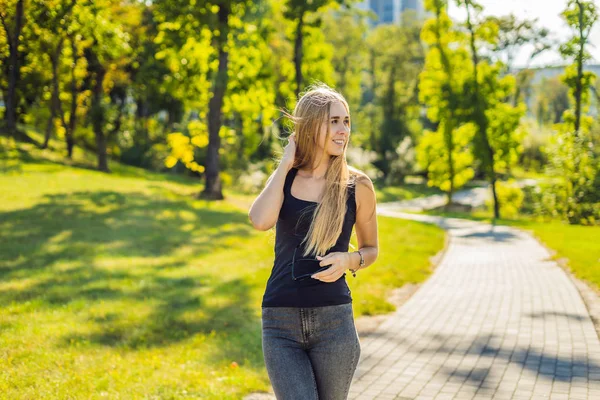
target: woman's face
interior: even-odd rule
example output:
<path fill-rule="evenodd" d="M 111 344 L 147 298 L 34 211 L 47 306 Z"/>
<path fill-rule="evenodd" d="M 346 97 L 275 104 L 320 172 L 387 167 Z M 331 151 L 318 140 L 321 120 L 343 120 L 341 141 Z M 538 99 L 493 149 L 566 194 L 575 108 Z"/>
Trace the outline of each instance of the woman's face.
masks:
<path fill-rule="evenodd" d="M 317 142 L 317 146 L 320 154 L 325 149 L 326 154 L 330 156 L 338 156 L 343 154 L 348 142 L 350 134 L 350 117 L 343 103 L 339 102 L 333 102 L 330 107 L 330 116 L 329 121 L 324 121 L 320 130 Z M 328 140 L 327 138 L 328 128 L 331 134 Z"/>

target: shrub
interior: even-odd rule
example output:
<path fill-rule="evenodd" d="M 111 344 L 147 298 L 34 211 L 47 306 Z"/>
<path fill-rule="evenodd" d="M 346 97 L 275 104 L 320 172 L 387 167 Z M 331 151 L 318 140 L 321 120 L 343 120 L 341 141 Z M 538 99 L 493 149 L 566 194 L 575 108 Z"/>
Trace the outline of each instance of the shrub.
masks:
<path fill-rule="evenodd" d="M 500 216 L 507 218 L 512 218 L 517 216 L 524 200 L 524 194 L 521 188 L 516 185 L 513 180 L 506 182 L 497 182 L 496 186 L 496 190 L 500 207 Z M 490 210 L 493 210 L 493 200 L 489 199 L 486 203 Z"/>

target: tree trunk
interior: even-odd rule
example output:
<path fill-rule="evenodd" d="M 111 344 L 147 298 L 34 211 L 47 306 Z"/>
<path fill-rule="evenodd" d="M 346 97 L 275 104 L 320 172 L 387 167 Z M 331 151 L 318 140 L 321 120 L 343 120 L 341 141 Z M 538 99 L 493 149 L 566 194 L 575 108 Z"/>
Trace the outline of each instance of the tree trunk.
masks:
<path fill-rule="evenodd" d="M 49 140 L 52 134 L 55 115 L 54 112 L 54 108 L 52 104 L 52 99 L 49 106 L 50 110 L 50 115 L 47 123 L 45 132 L 44 141 L 41 147 L 43 149 L 44 149 L 48 148 Z"/>
<path fill-rule="evenodd" d="M 68 126 L 65 119 L 64 111 L 62 107 L 62 103 L 60 99 L 60 93 L 58 72 L 58 68 L 61 52 L 62 54 L 63 39 L 61 38 L 55 50 L 50 55 L 51 64 L 52 70 L 52 101 L 53 115 L 57 115 L 60 119 L 62 125 L 65 130 L 67 138 L 69 134 L 68 131 Z"/>
<path fill-rule="evenodd" d="M 208 122 L 209 138 L 209 143 L 207 149 L 207 153 L 205 175 L 205 186 L 204 190 L 199 197 L 204 199 L 215 200 L 220 200 L 224 198 L 222 192 L 220 176 L 219 158 L 220 140 L 219 132 L 222 124 L 222 106 L 227 86 L 228 74 L 228 54 L 225 48 L 229 31 L 228 20 L 231 11 L 227 2 L 219 8 L 218 14 L 220 35 L 217 40 L 219 57 L 218 71 L 216 77 L 213 88 L 213 95 L 209 102 Z"/>
<path fill-rule="evenodd" d="M 492 191 L 494 204 L 494 216 L 495 220 L 500 218 L 499 202 L 497 194 L 497 189 L 496 185 L 497 181 L 495 173 L 495 171 L 492 171 L 491 184 Z"/>
<path fill-rule="evenodd" d="M 577 58 L 577 77 L 575 91 L 574 95 L 575 99 L 575 138 L 579 135 L 581 116 L 581 110 L 583 86 L 582 80 L 583 74 L 583 66 L 584 46 L 586 41 L 584 37 L 583 26 L 583 5 L 577 0 L 577 5 L 579 8 L 579 32 L 580 36 L 579 45 L 579 50 Z"/>
<path fill-rule="evenodd" d="M 376 98 L 375 92 L 376 90 L 376 55 L 374 51 L 370 51 L 370 64 L 371 82 L 371 86 L 372 100 L 371 98 L 372 105 L 370 108 L 370 123 L 371 121 L 370 140 L 371 150 L 378 151 L 375 122 L 374 124 L 375 116 L 375 108 L 374 106 Z"/>
<path fill-rule="evenodd" d="M 450 187 L 447 193 L 447 206 L 451 205 L 453 200 L 454 186 L 454 179 L 455 173 L 454 169 L 453 152 L 454 145 L 453 140 L 453 127 L 449 117 L 444 125 L 444 136 L 446 147 L 448 151 L 448 161 L 449 173 Z"/>
<path fill-rule="evenodd" d="M 448 166 L 450 185 L 449 191 L 446 193 L 447 197 L 447 202 L 446 207 L 450 206 L 453 200 L 454 186 L 454 179 L 455 175 L 453 155 L 454 145 L 453 136 L 454 122 L 456 119 L 454 106 L 448 102 L 448 113 L 444 125 L 444 141 L 448 154 Z M 446 89 L 451 99 L 456 99 L 451 85 L 453 75 L 452 66 L 443 47 L 441 40 L 440 25 L 441 13 L 442 9 L 438 7 L 436 10 L 436 46 L 440 54 L 441 62 L 445 72 L 448 76 L 448 84 Z"/>
<path fill-rule="evenodd" d="M 70 117 L 68 125 L 66 128 L 66 135 L 67 155 L 69 159 L 71 159 L 75 142 L 74 141 L 74 132 L 76 125 L 77 95 L 78 96 L 76 76 L 75 73 L 75 68 L 71 68 L 71 96 Z M 72 36 L 71 40 L 71 44 L 73 56 L 73 65 L 76 65 L 78 57 L 77 54 L 77 50 L 74 38 Z"/>
<path fill-rule="evenodd" d="M 19 49 L 21 32 L 23 24 L 23 19 L 24 9 L 23 0 L 18 0 L 16 5 L 15 22 L 13 33 L 3 17 L 1 20 L 7 35 L 7 39 L 9 50 L 8 75 L 8 88 L 6 97 L 5 112 L 6 129 L 9 135 L 16 135 L 17 107 L 17 95 L 16 90 L 19 79 Z"/>
<path fill-rule="evenodd" d="M 349 58 L 350 58 L 349 54 L 345 54 L 347 55 L 343 58 L 342 64 L 338 71 L 340 78 L 338 86 L 340 92 L 342 93 L 346 93 L 347 77 L 346 77 L 348 69 L 350 69 L 348 67 L 350 64 Z"/>
<path fill-rule="evenodd" d="M 296 92 L 295 90 L 296 97 L 298 97 L 302 87 L 303 78 L 302 73 L 303 44 L 303 37 L 304 13 L 302 12 L 299 17 L 296 30 L 296 34 L 294 48 L 294 60 L 296 75 Z"/>
<path fill-rule="evenodd" d="M 94 75 L 94 82 L 92 88 L 91 107 L 90 111 L 93 130 L 95 135 L 96 141 L 97 160 L 98 162 L 97 167 L 99 171 L 110 172 L 107 160 L 107 142 L 106 137 L 103 131 L 104 119 L 104 111 L 102 103 L 103 89 L 103 82 L 106 72 L 104 67 L 98 58 L 93 49 L 89 49 L 88 54 L 89 69 Z"/>
<path fill-rule="evenodd" d="M 470 10 L 472 6 L 471 0 L 466 0 L 465 3 L 467 14 L 467 26 L 470 36 L 470 44 L 472 55 L 472 60 L 474 68 L 473 94 L 475 101 L 475 123 L 477 124 L 479 133 L 487 158 L 488 159 L 484 159 L 486 172 L 492 188 L 494 200 L 494 219 L 500 219 L 500 214 L 499 210 L 500 206 L 496 191 L 496 180 L 494 156 L 494 151 L 490 144 L 487 134 L 488 121 L 485 112 L 485 104 L 479 88 L 478 75 L 478 55 L 475 40 L 475 33 L 474 28 L 471 22 L 471 17 Z"/>

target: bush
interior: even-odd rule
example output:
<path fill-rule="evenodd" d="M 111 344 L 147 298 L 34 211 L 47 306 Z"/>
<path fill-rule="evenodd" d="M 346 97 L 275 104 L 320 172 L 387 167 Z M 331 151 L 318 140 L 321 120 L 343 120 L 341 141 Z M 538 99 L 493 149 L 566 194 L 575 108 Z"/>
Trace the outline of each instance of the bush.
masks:
<path fill-rule="evenodd" d="M 556 215 L 562 217 L 572 224 L 593 225 L 600 224 L 600 155 L 598 149 L 594 147 L 589 134 L 583 131 L 576 135 L 561 126 L 548 150 L 550 163 L 549 168 L 549 173 L 560 178 L 560 182 L 553 185 L 549 188 L 549 193 L 545 194 L 543 201 L 546 207 L 553 207 Z"/>
<path fill-rule="evenodd" d="M 257 163 L 253 164 L 250 164 L 247 169 L 238 176 L 235 183 L 236 190 L 243 193 L 255 194 L 260 192 L 264 187 L 270 175 L 265 172 L 265 167 L 264 163 Z"/>
<path fill-rule="evenodd" d="M 500 215 L 504 218 L 513 218 L 517 216 L 524 200 L 524 194 L 521 188 L 516 185 L 514 181 L 507 182 L 496 182 L 496 190 L 500 207 Z M 488 200 L 486 203 L 490 210 L 493 210 L 493 200 Z"/>

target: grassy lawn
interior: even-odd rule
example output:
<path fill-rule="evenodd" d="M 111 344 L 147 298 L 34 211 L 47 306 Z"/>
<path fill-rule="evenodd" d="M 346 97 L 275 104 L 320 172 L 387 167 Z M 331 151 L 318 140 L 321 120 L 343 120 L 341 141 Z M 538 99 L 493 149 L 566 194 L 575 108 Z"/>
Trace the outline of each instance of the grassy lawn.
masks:
<path fill-rule="evenodd" d="M 516 219 L 501 219 L 496 223 L 518 227 L 529 231 L 548 247 L 556 252 L 553 258 L 565 260 L 568 268 L 578 277 L 587 281 L 600 290 L 600 226 L 589 226 L 571 225 L 557 220 L 541 221 L 525 216 Z M 490 222 L 492 218 L 490 212 L 477 212 L 473 214 L 463 213 L 444 213 L 436 212 L 431 214 L 441 215 L 453 217 L 475 219 Z"/>
<path fill-rule="evenodd" d="M 438 188 L 432 187 L 428 187 L 426 183 L 419 184 L 411 183 L 407 183 L 401 186 L 397 186 L 383 187 L 375 182 L 376 196 L 378 203 L 406 200 L 410 200 L 419 197 L 429 196 L 443 193 Z"/>
<path fill-rule="evenodd" d="M 67 165 L 56 152 L 38 150 L 33 145 L 19 144 L 18 148 L 0 151 L 0 346 L 0 393 L 6 398 L 54 399 L 59 398 L 168 398 L 239 399 L 246 393 L 268 389 L 268 380 L 262 357 L 260 329 L 260 302 L 273 262 L 274 231 L 262 232 L 253 230 L 247 218 L 247 196 L 226 192 L 226 201 L 210 202 L 195 199 L 193 195 L 203 188 L 197 180 L 150 172 L 111 163 L 111 175 L 92 170 L 93 157 L 77 152 L 73 165 Z M 430 272 L 429 258 L 443 247 L 443 231 L 430 225 L 379 217 L 380 257 L 376 264 L 348 279 L 353 295 L 355 315 L 384 313 L 394 308 L 384 300 L 391 288 L 424 280 Z"/>

